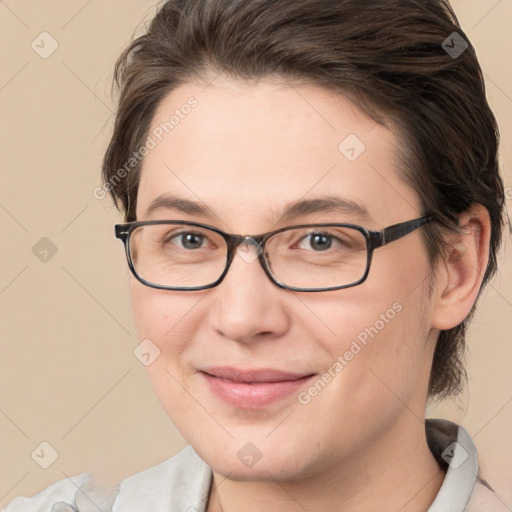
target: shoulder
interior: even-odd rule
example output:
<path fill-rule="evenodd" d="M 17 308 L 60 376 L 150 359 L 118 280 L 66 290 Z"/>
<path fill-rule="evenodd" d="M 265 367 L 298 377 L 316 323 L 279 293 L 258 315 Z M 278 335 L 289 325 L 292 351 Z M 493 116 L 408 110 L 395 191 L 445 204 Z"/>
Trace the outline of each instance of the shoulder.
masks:
<path fill-rule="evenodd" d="M 56 482 L 32 497 L 18 497 L 12 500 L 2 512 L 27 512 L 60 510 L 65 510 L 64 505 L 74 505 L 76 495 L 79 489 L 85 485 L 91 478 L 90 474 L 85 473 L 73 477 L 64 479 Z"/>
<path fill-rule="evenodd" d="M 87 473 L 58 481 L 32 497 L 18 497 L 11 501 L 2 512 L 87 512 L 91 509 L 90 502 L 95 504 L 94 510 L 111 510 L 115 512 L 123 512 L 127 510 L 135 510 L 139 512 L 160 512 L 172 510 L 189 510 L 204 511 L 209 495 L 212 478 L 212 471 L 190 446 L 161 463 L 126 478 L 117 487 L 107 487 L 96 481 Z"/>
<path fill-rule="evenodd" d="M 489 487 L 484 481 L 478 479 L 476 483 L 467 508 L 467 512 L 480 512 L 484 510 L 487 512 L 510 512 L 510 509 L 499 496 L 496 492 Z"/>
<path fill-rule="evenodd" d="M 476 447 L 468 432 L 461 426 L 444 419 L 430 418 L 426 420 L 426 433 L 429 447 L 440 466 L 446 471 L 443 483 L 432 505 L 428 512 L 444 512 L 448 510 L 455 512 L 510 512 L 510 510 L 488 483 L 480 477 L 480 471 Z"/>
<path fill-rule="evenodd" d="M 199 512 L 205 509 L 211 487 L 212 475 L 211 470 L 189 445 L 173 457 L 159 464 L 125 479 L 120 486 L 120 490 L 113 507 L 114 512 L 126 510 L 136 510 L 140 512 L 156 512 L 172 510 L 195 510 Z"/>

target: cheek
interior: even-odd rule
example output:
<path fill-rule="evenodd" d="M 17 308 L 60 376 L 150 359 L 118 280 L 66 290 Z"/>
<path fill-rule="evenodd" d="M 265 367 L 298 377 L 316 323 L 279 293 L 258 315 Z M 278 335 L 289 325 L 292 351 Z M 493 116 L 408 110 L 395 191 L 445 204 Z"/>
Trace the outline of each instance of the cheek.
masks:
<path fill-rule="evenodd" d="M 160 396 L 163 390 L 167 390 L 174 379 L 180 382 L 189 376 L 184 374 L 186 366 L 181 363 L 185 357 L 197 327 L 197 322 L 190 321 L 194 308 L 202 297 L 192 294 L 188 295 L 183 293 L 152 289 L 132 280 L 131 287 L 131 302 L 138 340 L 150 340 L 149 345 L 158 355 L 154 361 L 146 367 L 149 376 L 155 388 L 156 393 Z"/>
<path fill-rule="evenodd" d="M 317 340 L 311 354 L 321 355 L 318 360 L 318 378 L 311 382 L 308 388 L 301 390 L 294 413 L 294 418 L 302 427 L 288 433 L 284 427 L 280 434 L 284 443 L 288 436 L 304 436 L 306 446 L 317 446 L 325 460 L 343 453 L 347 454 L 376 438 L 402 415 L 416 419 L 411 412 L 421 418 L 423 413 L 417 405 L 426 396 L 424 385 L 428 380 L 427 366 L 424 362 L 423 344 L 426 336 L 421 311 L 421 296 L 419 292 L 403 298 L 398 292 L 391 294 L 375 294 L 372 301 L 366 302 L 367 293 L 358 291 L 354 288 L 350 295 L 340 293 L 335 300 L 327 298 L 318 303 L 309 298 L 308 305 L 334 332 L 330 336 L 318 334 L 328 329 L 316 317 L 316 323 L 307 321 L 306 315 L 302 315 L 303 320 L 295 319 L 307 331 L 309 340 Z"/>
<path fill-rule="evenodd" d="M 183 293 L 177 294 L 173 292 L 149 288 L 135 280 L 131 280 L 130 287 L 132 307 L 138 340 L 150 340 L 158 355 L 151 364 L 145 367 L 155 394 L 172 421 L 179 427 L 183 421 L 187 422 L 187 415 L 182 412 L 176 417 L 176 411 L 186 411 L 190 408 L 187 403 L 187 394 L 183 392 L 183 388 L 190 376 L 190 370 L 183 362 L 189 348 L 189 342 L 194 336 L 196 322 L 190 322 L 187 314 L 191 312 L 200 300 L 200 296 L 193 294 L 188 295 Z"/>
<path fill-rule="evenodd" d="M 149 337 L 162 351 L 166 351 L 172 347 L 179 347 L 187 336 L 187 330 L 194 326 L 185 320 L 187 314 L 198 304 L 202 297 L 201 295 L 192 293 L 175 292 L 150 288 L 132 279 L 130 285 L 130 291 L 133 315 L 139 340 Z M 172 340 L 172 345 L 168 342 Z"/>
<path fill-rule="evenodd" d="M 431 347 L 426 347 L 429 331 L 430 303 L 426 294 L 428 267 L 404 261 L 401 270 L 401 277 L 380 273 L 377 264 L 371 280 L 350 290 L 340 291 L 336 301 L 328 297 L 311 299 L 307 304 L 323 322 L 315 321 L 316 328 L 310 328 L 310 334 L 316 333 L 328 355 L 323 361 L 324 381 L 328 381 L 326 387 L 331 391 L 324 394 L 322 384 L 317 385 L 321 392 L 306 390 L 305 401 L 325 402 L 323 406 L 327 407 L 329 401 L 346 404 L 357 414 L 365 415 L 365 411 L 379 409 L 386 403 L 391 408 L 408 402 L 416 392 L 421 393 L 428 379 L 431 361 Z M 330 333 L 325 336 L 319 335 L 320 330 Z"/>

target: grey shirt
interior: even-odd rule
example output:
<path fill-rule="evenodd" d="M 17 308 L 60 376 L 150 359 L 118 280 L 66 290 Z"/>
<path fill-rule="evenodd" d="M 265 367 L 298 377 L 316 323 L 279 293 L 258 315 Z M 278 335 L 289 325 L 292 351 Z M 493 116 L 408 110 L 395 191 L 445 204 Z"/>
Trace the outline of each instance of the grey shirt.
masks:
<path fill-rule="evenodd" d="M 57 482 L 31 498 L 19 497 L 10 502 L 4 512 L 33 512 L 37 511 L 66 512 L 110 511 L 115 512 L 205 512 L 212 483 L 212 471 L 190 446 L 174 456 L 159 464 L 125 479 L 116 488 L 108 490 L 94 484 L 90 474 L 84 474 Z M 464 428 L 446 420 L 436 419 L 426 419 L 426 434 L 429 447 L 439 464 L 447 470 L 442 486 L 427 512 L 507 512 L 511 511 L 489 485 L 479 477 L 478 459 L 475 445 Z"/>

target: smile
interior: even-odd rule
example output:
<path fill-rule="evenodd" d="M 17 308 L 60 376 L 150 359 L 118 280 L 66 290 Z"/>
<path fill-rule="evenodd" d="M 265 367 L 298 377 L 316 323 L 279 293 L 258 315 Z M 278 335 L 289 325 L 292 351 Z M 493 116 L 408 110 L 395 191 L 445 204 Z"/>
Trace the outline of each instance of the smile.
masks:
<path fill-rule="evenodd" d="M 234 368 L 210 368 L 200 371 L 212 392 L 225 402 L 234 407 L 246 409 L 256 409 L 268 406 L 296 392 L 312 378 L 315 374 L 298 374 L 269 369 L 241 370 Z"/>

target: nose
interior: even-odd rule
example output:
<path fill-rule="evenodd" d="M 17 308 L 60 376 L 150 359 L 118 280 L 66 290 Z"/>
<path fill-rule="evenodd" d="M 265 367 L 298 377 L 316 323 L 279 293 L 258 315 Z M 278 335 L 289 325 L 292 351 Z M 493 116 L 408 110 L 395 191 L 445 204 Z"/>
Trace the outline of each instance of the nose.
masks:
<path fill-rule="evenodd" d="M 212 327 L 221 335 L 232 340 L 240 342 L 253 342 L 259 339 L 271 339 L 283 335 L 289 327 L 289 317 L 285 306 L 287 297 L 291 292 L 280 288 L 273 284 L 260 264 L 258 258 L 258 246 L 250 243 L 244 243 L 238 247 L 228 272 L 222 282 L 212 290 L 212 296 L 214 303 L 212 315 Z"/>

